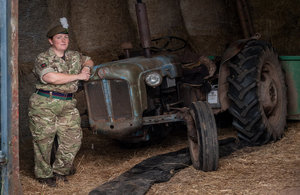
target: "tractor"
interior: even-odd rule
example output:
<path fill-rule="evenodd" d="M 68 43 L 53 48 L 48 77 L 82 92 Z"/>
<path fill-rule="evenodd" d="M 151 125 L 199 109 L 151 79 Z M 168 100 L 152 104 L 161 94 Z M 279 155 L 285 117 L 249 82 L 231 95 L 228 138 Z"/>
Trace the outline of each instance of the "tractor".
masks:
<path fill-rule="evenodd" d="M 179 52 L 187 47 L 187 42 L 181 38 L 169 36 L 151 40 L 147 17 L 145 4 L 137 0 L 136 8 L 139 33 L 143 50 L 139 53 L 130 52 L 131 44 L 126 42 L 123 46 L 125 52 L 120 60 L 99 64 L 94 67 L 89 81 L 84 83 L 84 87 L 88 110 L 89 122 L 90 126 L 93 131 L 121 141 L 134 143 L 149 140 L 157 136 L 166 136 L 171 129 L 178 124 L 186 126 L 192 164 L 196 169 L 204 171 L 213 171 L 218 169 L 219 149 L 215 115 L 227 111 L 232 115 L 232 124 L 237 130 L 239 140 L 250 145 L 261 145 L 273 140 L 281 139 L 286 123 L 287 108 L 285 76 L 277 54 L 269 43 L 260 39 L 259 33 L 247 39 L 239 40 L 231 44 L 226 50 L 222 58 L 201 56 L 190 51 L 186 52 Z"/>

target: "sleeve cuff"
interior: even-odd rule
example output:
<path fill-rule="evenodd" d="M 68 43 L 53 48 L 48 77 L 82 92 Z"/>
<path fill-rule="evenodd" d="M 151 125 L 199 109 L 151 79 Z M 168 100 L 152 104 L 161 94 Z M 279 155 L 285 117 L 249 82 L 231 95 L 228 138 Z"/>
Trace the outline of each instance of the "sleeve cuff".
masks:
<path fill-rule="evenodd" d="M 44 84 L 49 84 L 47 82 L 42 79 L 45 74 L 52 72 L 57 72 L 52 68 L 46 68 L 42 70 L 40 74 L 40 81 Z"/>
<path fill-rule="evenodd" d="M 91 57 L 87 56 L 86 55 L 83 63 L 83 64 L 89 60 L 91 60 Z"/>

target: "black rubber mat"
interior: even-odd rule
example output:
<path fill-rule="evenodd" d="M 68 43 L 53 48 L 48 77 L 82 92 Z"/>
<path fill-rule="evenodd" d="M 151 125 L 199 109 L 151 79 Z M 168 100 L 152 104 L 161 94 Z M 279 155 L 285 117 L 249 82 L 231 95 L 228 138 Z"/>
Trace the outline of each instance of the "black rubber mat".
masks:
<path fill-rule="evenodd" d="M 118 177 L 108 182 L 101 185 L 90 192 L 89 195 L 141 195 L 145 194 L 154 183 L 159 183 L 168 181 L 178 171 L 191 165 L 191 162 L 188 147 L 175 152 L 172 152 L 152 157 L 147 159 L 136 165 L 132 168 Z M 219 151 L 220 157 L 226 156 L 239 149 L 243 147 L 241 144 L 237 144 L 235 138 L 227 138 L 229 139 L 219 140 Z"/>

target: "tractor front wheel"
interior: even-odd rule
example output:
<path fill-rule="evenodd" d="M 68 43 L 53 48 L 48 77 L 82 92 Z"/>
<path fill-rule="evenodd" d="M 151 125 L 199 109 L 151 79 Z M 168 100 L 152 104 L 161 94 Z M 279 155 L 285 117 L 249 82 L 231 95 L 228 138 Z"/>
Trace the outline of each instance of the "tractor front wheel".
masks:
<path fill-rule="evenodd" d="M 190 109 L 190 117 L 187 124 L 188 128 L 188 138 L 190 154 L 193 165 L 195 169 L 205 171 L 213 171 L 217 170 L 218 166 L 219 154 L 219 150 L 217 134 L 217 130 L 214 116 L 212 110 L 207 102 L 198 101 L 192 103 Z"/>

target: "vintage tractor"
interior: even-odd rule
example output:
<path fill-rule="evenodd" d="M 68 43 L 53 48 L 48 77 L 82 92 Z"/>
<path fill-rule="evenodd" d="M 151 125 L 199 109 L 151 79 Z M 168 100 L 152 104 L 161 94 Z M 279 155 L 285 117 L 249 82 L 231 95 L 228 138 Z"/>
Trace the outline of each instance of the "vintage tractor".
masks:
<path fill-rule="evenodd" d="M 227 49 L 222 58 L 218 63 L 219 70 L 217 73 L 215 62 L 210 58 L 191 53 L 185 54 L 176 51 L 187 46 L 185 41 L 175 37 L 165 37 L 154 41 L 165 41 L 160 48 L 151 46 L 150 34 L 144 2 L 138 1 L 136 6 L 140 38 L 144 51 L 142 56 L 132 56 L 128 50 L 130 44 L 125 45 L 125 58 L 120 60 L 96 65 L 93 70 L 90 80 L 84 84 L 90 125 L 93 131 L 107 135 L 112 138 L 128 142 L 134 142 L 151 139 L 155 135 L 162 136 L 168 132 L 173 124 L 185 124 L 187 128 L 188 140 L 192 163 L 195 168 L 205 171 L 213 171 L 218 168 L 219 150 L 215 114 L 229 110 L 233 117 L 233 124 L 237 129 L 240 140 L 250 145 L 259 145 L 281 138 L 286 122 L 286 90 L 284 74 L 276 54 L 269 43 L 259 40 L 259 35 L 235 42 Z M 170 48 L 174 41 L 181 44 L 177 49 Z"/>

